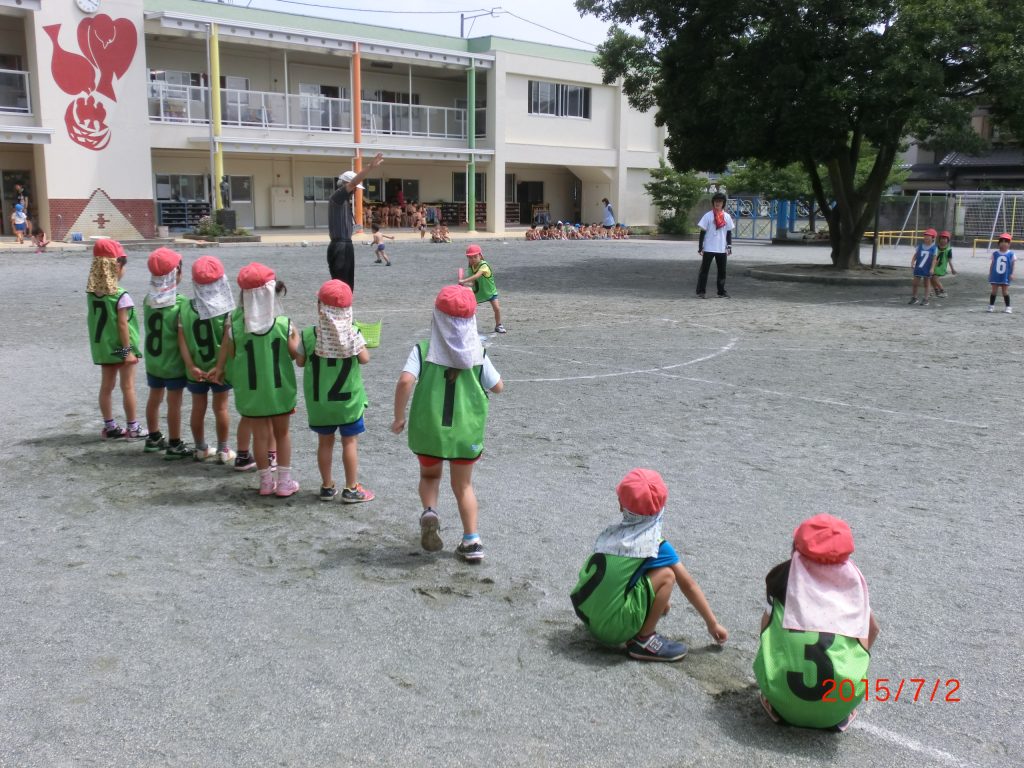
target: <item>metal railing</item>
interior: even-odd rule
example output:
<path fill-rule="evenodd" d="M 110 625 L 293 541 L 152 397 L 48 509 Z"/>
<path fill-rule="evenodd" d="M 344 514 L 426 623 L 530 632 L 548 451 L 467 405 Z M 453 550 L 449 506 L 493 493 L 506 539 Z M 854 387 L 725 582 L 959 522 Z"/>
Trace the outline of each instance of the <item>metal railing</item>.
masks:
<path fill-rule="evenodd" d="M 24 71 L 0 69 L 0 113 L 23 114 L 32 114 L 29 83 L 29 73 Z"/>
<path fill-rule="evenodd" d="M 309 131 L 352 132 L 352 104 L 350 99 L 221 88 L 221 119 L 223 125 Z M 362 105 L 362 130 L 369 134 L 461 139 L 466 139 L 466 109 L 365 101 Z M 208 87 L 177 85 L 160 82 L 149 82 L 149 114 L 151 122 L 208 124 L 207 109 Z M 485 136 L 486 108 L 478 108 L 476 136 Z"/>

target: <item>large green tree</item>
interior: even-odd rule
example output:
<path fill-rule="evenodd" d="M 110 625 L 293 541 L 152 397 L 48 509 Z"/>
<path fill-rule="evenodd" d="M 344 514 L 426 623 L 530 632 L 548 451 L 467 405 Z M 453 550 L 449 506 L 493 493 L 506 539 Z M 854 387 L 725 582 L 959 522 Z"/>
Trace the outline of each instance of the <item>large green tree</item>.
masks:
<path fill-rule="evenodd" d="M 797 161 L 804 169 L 829 228 L 834 266 L 845 269 L 859 264 L 859 243 L 872 218 L 901 143 L 908 135 L 924 139 L 939 137 L 948 147 L 967 137 L 970 112 L 984 103 L 1019 136 L 1024 136 L 1024 23 L 1024 4 L 1017 0 L 733 0 L 576 0 L 577 9 L 614 23 L 596 58 L 608 84 L 620 78 L 631 105 L 642 110 L 657 109 L 656 122 L 668 127 L 669 159 L 674 167 L 720 171 L 734 159 L 755 158 L 781 167 Z M 867 175 L 858 179 L 857 167 L 868 148 L 875 156 Z"/>

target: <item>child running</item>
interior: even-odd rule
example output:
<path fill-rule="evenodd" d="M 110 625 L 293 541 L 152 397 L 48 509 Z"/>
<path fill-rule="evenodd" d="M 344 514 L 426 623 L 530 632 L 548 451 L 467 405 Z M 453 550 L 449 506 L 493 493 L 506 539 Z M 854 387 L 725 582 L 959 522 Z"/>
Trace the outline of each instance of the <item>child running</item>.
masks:
<path fill-rule="evenodd" d="M 946 298 L 946 292 L 939 279 L 949 273 L 955 276 L 957 273 L 952 263 L 953 255 L 953 250 L 950 244 L 951 232 L 943 231 L 938 235 L 936 260 L 934 273 L 931 279 L 931 284 L 934 295 L 938 298 Z"/>
<path fill-rule="evenodd" d="M 928 298 L 929 288 L 934 274 L 936 257 L 938 249 L 934 242 L 937 230 L 929 228 L 923 234 L 923 242 L 916 247 L 911 263 L 913 272 L 912 285 L 912 297 L 908 304 L 913 305 L 918 303 L 917 295 L 919 284 L 923 289 L 923 294 L 921 302 L 921 307 L 929 304 Z"/>
<path fill-rule="evenodd" d="M 142 355 L 139 343 L 139 329 L 133 299 L 117 284 L 126 271 L 127 257 L 120 243 L 111 239 L 99 239 L 94 246 L 94 256 L 87 282 L 87 316 L 91 353 L 94 364 L 101 366 L 101 382 L 98 401 L 104 424 L 101 434 L 104 439 L 119 438 L 137 439 L 147 436 L 136 419 L 137 407 L 135 388 L 135 371 L 138 360 Z M 123 404 L 127 429 L 122 429 L 113 417 L 112 397 L 114 386 L 120 380 Z"/>
<path fill-rule="evenodd" d="M 616 488 L 622 521 L 607 528 L 599 535 L 592 554 L 580 572 L 579 581 L 570 595 L 574 610 L 597 640 L 612 647 L 625 643 L 628 655 L 637 660 L 672 662 L 682 659 L 688 650 L 685 644 L 667 639 L 655 631 L 659 620 L 668 612 L 673 588 L 677 585 L 704 620 L 708 631 L 717 643 L 725 644 L 729 633 L 717 620 L 699 586 L 683 565 L 673 546 L 662 537 L 662 519 L 669 492 L 659 473 L 649 469 L 638 468 L 630 471 Z"/>
<path fill-rule="evenodd" d="M 791 558 L 773 568 L 766 577 L 767 605 L 761 623 L 760 645 L 753 665 L 763 707 L 773 721 L 808 728 L 845 730 L 855 717 L 858 702 L 865 699 L 870 649 L 880 631 L 870 607 L 868 589 L 864 576 L 849 558 L 855 547 L 849 524 L 828 514 L 819 514 L 801 523 L 794 532 Z"/>
<path fill-rule="evenodd" d="M 10 218 L 16 237 L 17 245 L 23 244 L 27 229 L 27 215 L 24 210 L 24 206 L 20 203 L 16 203 Z"/>
<path fill-rule="evenodd" d="M 482 250 L 479 245 L 472 244 L 467 247 L 466 254 L 471 274 L 458 281 L 463 285 L 471 285 L 474 294 L 477 298 L 478 303 L 490 302 L 494 313 L 495 333 L 505 334 L 506 330 L 501 321 L 501 311 L 492 270 L 487 262 L 483 260 Z"/>
<path fill-rule="evenodd" d="M 363 413 L 368 404 L 361 374 L 361 366 L 369 362 L 370 356 L 361 333 L 353 326 L 352 289 L 341 280 L 329 280 L 322 285 L 318 293 L 318 323 L 303 330 L 297 347 L 296 364 L 303 367 L 304 398 L 311 430 L 318 434 L 317 461 L 322 480 L 319 496 L 321 501 L 331 501 L 339 495 L 332 473 L 333 455 L 336 431 L 341 437 L 345 484 L 340 494 L 342 503 L 358 503 L 372 500 L 376 495 L 358 483 L 358 435 L 365 432 Z"/>
<path fill-rule="evenodd" d="M 1013 313 L 1010 303 L 1009 286 L 1012 280 L 1015 263 L 1015 253 L 1009 250 L 1013 237 L 1008 233 L 1002 233 L 998 239 L 998 250 L 994 251 L 991 258 L 989 280 L 991 288 L 991 294 L 989 300 L 988 312 L 993 312 L 996 299 L 997 289 L 1001 289 L 1005 306 L 1004 313 Z"/>
<path fill-rule="evenodd" d="M 451 481 L 463 528 L 463 538 L 454 552 L 466 562 L 475 563 L 483 559 L 484 549 L 477 528 L 478 506 L 472 483 L 473 466 L 482 454 L 489 406 L 487 392 L 500 393 L 504 385 L 482 347 L 475 321 L 476 301 L 471 290 L 454 284 L 443 288 L 435 299 L 430 342 L 420 341 L 410 353 L 396 387 L 392 432 L 399 435 L 406 426 L 405 410 L 411 395 L 413 400 L 408 419 L 408 444 L 420 463 L 419 493 L 423 508 L 420 518 L 421 545 L 427 552 L 443 549 L 437 508 L 443 461 L 449 461 Z"/>
<path fill-rule="evenodd" d="M 237 455 L 228 445 L 229 425 L 228 405 L 230 385 L 213 383 L 208 380 L 208 372 L 215 369 L 227 319 L 235 304 L 222 264 L 216 257 L 206 255 L 196 260 L 192 267 L 192 280 L 195 291 L 195 299 L 180 306 L 178 329 L 178 343 L 186 371 L 186 386 L 192 397 L 190 424 L 195 448 L 193 456 L 196 461 L 204 461 L 215 456 L 218 464 L 229 464 Z M 205 442 L 205 420 L 208 404 L 208 395 L 212 389 L 217 442 L 216 449 Z"/>
<path fill-rule="evenodd" d="M 152 252 L 146 262 L 151 274 L 150 289 L 144 302 L 145 352 L 146 377 L 150 390 L 146 408 L 148 436 L 143 450 L 148 453 L 164 450 L 166 460 L 184 459 L 192 455 L 192 451 L 181 439 L 181 415 L 183 395 L 186 384 L 186 371 L 178 343 L 179 314 L 182 306 L 188 304 L 188 299 L 176 291 L 181 279 L 182 256 L 169 248 L 161 247 Z M 167 438 L 160 432 L 160 410 L 167 390 Z"/>
<path fill-rule="evenodd" d="M 372 241 L 376 256 L 375 263 L 380 263 L 383 261 L 387 266 L 391 266 L 391 262 L 386 254 L 385 249 L 384 238 L 394 240 L 394 236 L 389 236 L 382 233 L 378 224 L 373 224 L 371 228 L 373 233 Z"/>
<path fill-rule="evenodd" d="M 298 335 L 289 318 L 277 313 L 276 295 L 286 293 L 286 287 L 269 267 L 253 261 L 239 271 L 237 281 L 242 291 L 242 306 L 233 312 L 227 325 L 216 368 L 209 376 L 213 381 L 223 384 L 226 370 L 234 392 L 236 410 L 248 420 L 252 431 L 253 447 L 259 478 L 259 495 L 289 497 L 301 488 L 293 478 L 291 467 L 290 417 L 297 405 L 297 387 L 293 359 L 297 353 Z M 269 454 L 272 436 L 277 442 L 277 464 L 275 477 Z"/>

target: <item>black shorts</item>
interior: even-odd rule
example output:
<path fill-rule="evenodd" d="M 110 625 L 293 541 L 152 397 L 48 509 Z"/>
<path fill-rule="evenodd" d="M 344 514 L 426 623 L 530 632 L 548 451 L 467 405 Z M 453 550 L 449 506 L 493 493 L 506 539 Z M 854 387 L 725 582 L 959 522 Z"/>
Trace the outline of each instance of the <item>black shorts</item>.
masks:
<path fill-rule="evenodd" d="M 355 250 L 352 241 L 338 240 L 332 240 L 328 246 L 327 261 L 331 278 L 341 280 L 346 283 L 354 290 Z"/>

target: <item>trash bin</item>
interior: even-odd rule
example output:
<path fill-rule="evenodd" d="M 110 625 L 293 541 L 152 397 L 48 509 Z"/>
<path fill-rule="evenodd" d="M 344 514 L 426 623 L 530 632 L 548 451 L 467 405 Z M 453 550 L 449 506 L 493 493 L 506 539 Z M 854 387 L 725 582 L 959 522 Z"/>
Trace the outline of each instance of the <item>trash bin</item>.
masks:
<path fill-rule="evenodd" d="M 170 236 L 169 231 L 169 227 L 165 225 L 158 225 L 157 228 L 157 234 L 158 238 L 163 239 L 168 239 Z"/>

